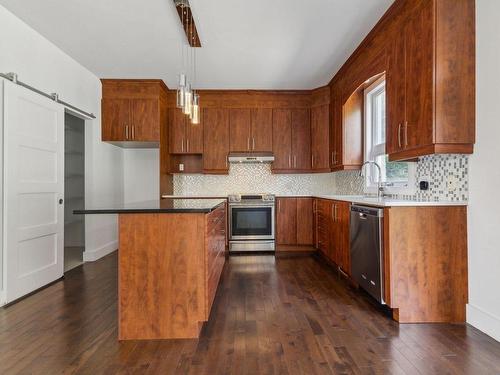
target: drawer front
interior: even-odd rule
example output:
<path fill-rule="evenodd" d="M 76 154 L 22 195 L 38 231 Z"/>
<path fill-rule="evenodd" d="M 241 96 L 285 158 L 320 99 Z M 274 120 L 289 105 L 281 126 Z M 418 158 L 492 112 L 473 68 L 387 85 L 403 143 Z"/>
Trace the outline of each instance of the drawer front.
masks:
<path fill-rule="evenodd" d="M 216 257 L 213 264 L 213 268 L 211 272 L 208 276 L 207 283 L 207 320 L 208 320 L 210 313 L 215 297 L 220 278 L 223 268 L 225 261 L 225 254 L 222 250 Z"/>
<path fill-rule="evenodd" d="M 225 204 L 213 211 L 207 215 L 207 229 L 209 233 L 217 227 L 221 225 L 221 221 L 222 221 L 224 226 L 225 224 L 226 212 L 225 205 Z"/>
<path fill-rule="evenodd" d="M 222 228 L 216 228 L 207 236 L 206 250 L 207 258 L 206 256 L 207 264 L 207 275 L 210 275 L 215 265 L 216 258 L 220 253 L 225 254 L 225 243 L 226 245 L 225 236 L 225 229 L 222 225 Z"/>
<path fill-rule="evenodd" d="M 225 261 L 226 237 L 226 214 L 225 205 L 207 215 L 206 232 L 206 261 L 205 265 L 206 285 L 206 299 L 207 313 L 206 318 L 208 319 L 210 312 L 216 293 L 220 277 Z"/>

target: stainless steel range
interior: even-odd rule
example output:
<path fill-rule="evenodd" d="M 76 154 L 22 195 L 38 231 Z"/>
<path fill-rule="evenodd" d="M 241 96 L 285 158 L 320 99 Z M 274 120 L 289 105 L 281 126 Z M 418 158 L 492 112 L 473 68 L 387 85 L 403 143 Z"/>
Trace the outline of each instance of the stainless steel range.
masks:
<path fill-rule="evenodd" d="M 234 252 L 237 251 L 275 251 L 275 196 L 270 194 L 238 195 L 229 195 L 229 231 L 230 233 L 229 250 Z"/>

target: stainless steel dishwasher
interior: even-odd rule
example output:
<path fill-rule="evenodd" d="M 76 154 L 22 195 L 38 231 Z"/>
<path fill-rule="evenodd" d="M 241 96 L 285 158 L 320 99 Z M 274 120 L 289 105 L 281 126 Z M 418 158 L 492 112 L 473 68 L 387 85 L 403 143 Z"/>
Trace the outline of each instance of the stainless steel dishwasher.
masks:
<path fill-rule="evenodd" d="M 384 304 L 383 259 L 383 209 L 357 205 L 351 205 L 350 222 L 350 243 L 351 265 L 351 271 L 353 279 L 364 289 L 379 302 Z"/>

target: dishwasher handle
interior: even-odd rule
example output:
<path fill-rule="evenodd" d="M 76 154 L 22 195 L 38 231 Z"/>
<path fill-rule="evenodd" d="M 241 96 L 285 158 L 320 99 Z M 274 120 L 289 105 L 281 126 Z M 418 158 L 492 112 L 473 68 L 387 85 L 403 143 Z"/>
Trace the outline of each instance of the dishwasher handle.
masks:
<path fill-rule="evenodd" d="M 368 216 L 383 217 L 383 215 L 384 209 L 382 208 L 358 205 L 353 204 L 352 206 L 351 204 L 351 212 L 354 212 L 359 213 L 359 217 L 362 219 L 366 219 Z"/>

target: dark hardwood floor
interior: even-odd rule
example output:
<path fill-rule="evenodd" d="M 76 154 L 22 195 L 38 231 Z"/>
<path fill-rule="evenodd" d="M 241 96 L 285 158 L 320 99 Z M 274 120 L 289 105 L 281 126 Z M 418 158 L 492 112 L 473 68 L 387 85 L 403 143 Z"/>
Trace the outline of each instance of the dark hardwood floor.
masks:
<path fill-rule="evenodd" d="M 65 279 L 9 307 L 0 310 L 0 374 L 7 374 L 134 374 L 352 374 L 500 374 L 500 344 L 469 325 L 396 325 L 362 293 L 352 288 L 332 270 L 313 257 L 278 258 L 267 256 L 249 256 L 231 257 L 226 266 L 210 320 L 205 326 L 200 340 L 145 341 L 117 342 L 117 256 L 113 254 L 96 262 L 86 264 L 67 273 Z"/>

